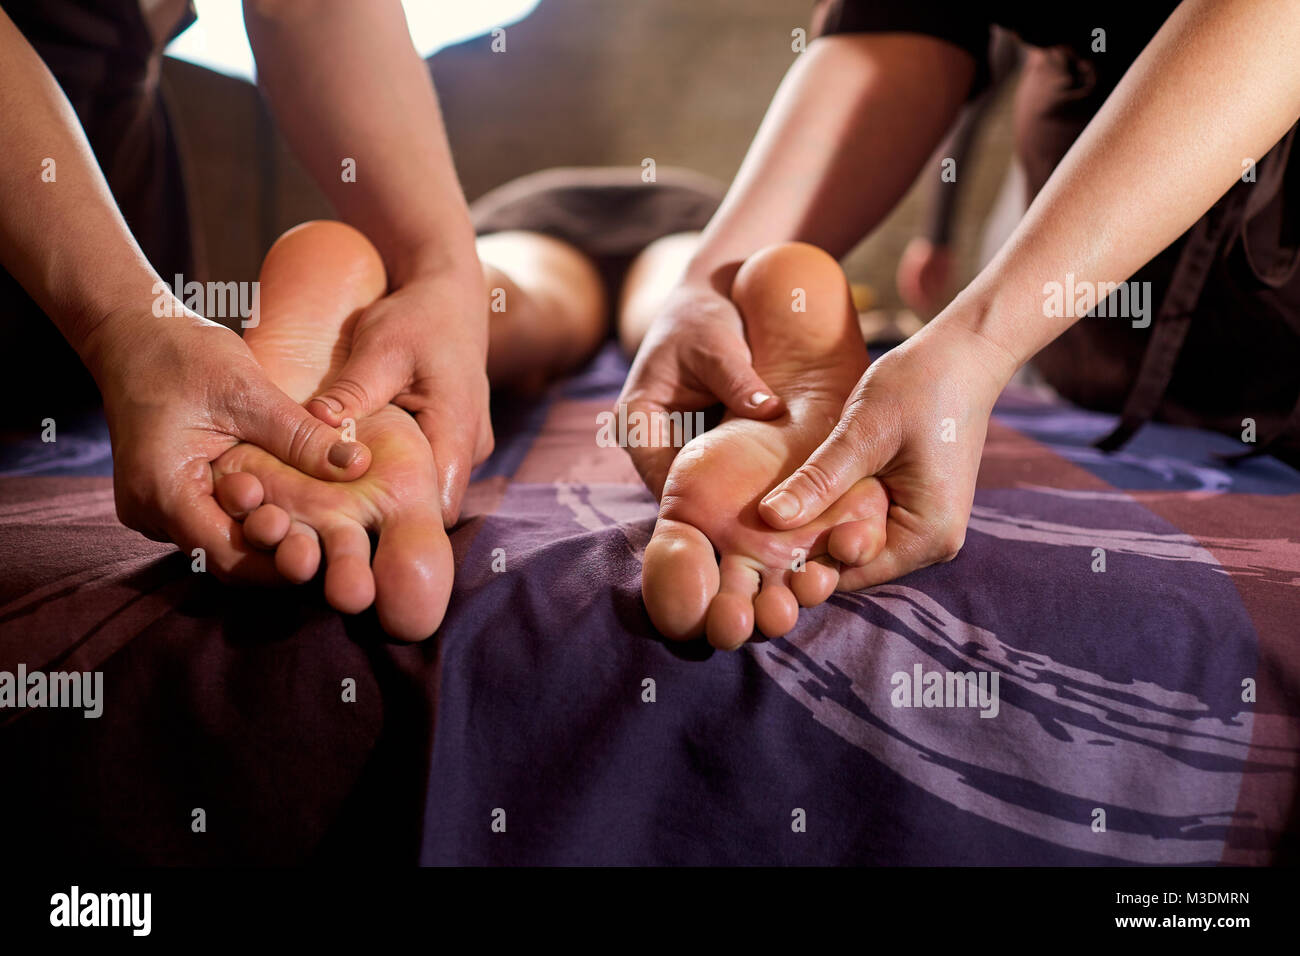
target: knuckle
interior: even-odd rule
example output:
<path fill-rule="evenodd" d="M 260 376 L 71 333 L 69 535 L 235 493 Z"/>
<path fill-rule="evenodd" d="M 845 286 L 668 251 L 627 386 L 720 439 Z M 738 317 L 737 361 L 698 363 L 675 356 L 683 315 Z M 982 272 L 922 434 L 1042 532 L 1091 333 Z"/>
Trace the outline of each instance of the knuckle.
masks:
<path fill-rule="evenodd" d="M 821 498 L 831 495 L 837 486 L 836 477 L 821 464 L 814 461 L 805 464 L 799 471 L 805 485 L 816 497 Z"/>
<path fill-rule="evenodd" d="M 930 555 L 935 563 L 948 563 L 957 557 L 964 545 L 966 536 L 966 529 L 960 521 L 955 522 L 946 522 L 938 528 L 931 539 Z"/>
<path fill-rule="evenodd" d="M 323 430 L 329 427 L 322 422 L 308 415 L 297 416 L 288 423 L 289 432 L 288 451 L 291 461 L 299 461 L 309 450 Z"/>
<path fill-rule="evenodd" d="M 371 396 L 369 390 L 362 384 L 354 379 L 341 377 L 330 384 L 325 393 L 340 399 L 347 408 L 369 409 L 371 405 Z"/>

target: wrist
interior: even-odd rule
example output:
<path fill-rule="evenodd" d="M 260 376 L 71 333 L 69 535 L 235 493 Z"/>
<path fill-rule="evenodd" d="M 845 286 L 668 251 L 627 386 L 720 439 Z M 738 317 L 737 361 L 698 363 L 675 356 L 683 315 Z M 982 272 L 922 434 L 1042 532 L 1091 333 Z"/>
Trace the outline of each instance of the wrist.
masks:
<path fill-rule="evenodd" d="M 736 274 L 743 264 L 743 260 L 720 262 L 713 256 L 701 257 L 697 254 L 688 264 L 678 285 L 680 289 L 701 294 L 717 295 L 729 299 Z"/>
<path fill-rule="evenodd" d="M 1000 394 L 1023 364 L 1025 360 L 998 338 L 996 328 L 982 310 L 962 305 L 959 298 L 932 321 L 917 336 L 918 340 L 928 336 L 943 340 L 959 350 L 965 361 L 981 371 L 981 379 L 988 387 L 991 400 Z"/>
<path fill-rule="evenodd" d="M 186 309 L 182 303 L 167 291 L 164 298 L 158 298 L 143 306 L 138 304 L 120 305 L 99 316 L 89 325 L 76 350 L 104 394 L 112 390 L 115 383 L 129 380 L 136 365 L 151 355 L 159 344 L 183 334 L 193 326 L 213 324 Z"/>
<path fill-rule="evenodd" d="M 459 236 L 448 235 L 403 246 L 393 250 L 384 256 L 390 288 L 394 289 L 431 280 L 482 284 L 482 266 L 477 255 L 472 228 L 466 218 L 463 229 L 458 229 Z"/>

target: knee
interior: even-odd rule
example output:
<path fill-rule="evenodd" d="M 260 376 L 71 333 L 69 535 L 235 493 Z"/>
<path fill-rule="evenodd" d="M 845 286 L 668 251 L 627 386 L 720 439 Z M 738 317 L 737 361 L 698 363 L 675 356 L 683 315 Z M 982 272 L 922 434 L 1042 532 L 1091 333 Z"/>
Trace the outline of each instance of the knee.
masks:
<path fill-rule="evenodd" d="M 732 288 L 732 299 L 743 312 L 761 309 L 780 309 L 784 311 L 809 311 L 817 301 L 841 304 L 847 292 L 847 281 L 839 264 L 830 254 L 811 244 L 800 242 L 782 242 L 764 248 L 748 258 L 737 273 Z"/>

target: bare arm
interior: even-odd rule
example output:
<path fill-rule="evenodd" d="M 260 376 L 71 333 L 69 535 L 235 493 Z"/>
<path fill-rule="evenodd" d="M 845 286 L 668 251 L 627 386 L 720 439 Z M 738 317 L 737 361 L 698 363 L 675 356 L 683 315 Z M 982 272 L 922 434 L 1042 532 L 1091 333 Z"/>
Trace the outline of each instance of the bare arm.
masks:
<path fill-rule="evenodd" d="M 1071 315 L 1048 319 L 1043 313 L 1045 283 L 1064 282 L 1068 273 L 1093 282 L 1122 282 L 1189 228 L 1241 176 L 1243 159 L 1260 157 L 1300 118 L 1300 8 L 1287 0 L 1184 0 L 1137 60 L 1057 168 L 1001 252 L 940 316 L 905 344 L 881 357 L 863 376 L 834 432 L 800 469 L 763 501 L 760 512 L 776 528 L 796 527 L 814 518 L 861 476 L 878 474 L 892 496 L 885 550 L 868 564 L 842 572 L 841 587 L 854 589 L 880 583 L 957 554 L 964 539 L 990 409 L 1015 369 L 1077 319 Z M 939 422 L 951 420 L 957 441 L 937 441 Z"/>
<path fill-rule="evenodd" d="M 802 239 L 841 257 L 896 205 L 957 115 L 973 82 L 975 60 L 954 45 L 934 38 L 909 34 L 865 34 L 824 37 L 815 41 L 789 71 L 773 101 L 722 206 L 708 226 L 688 276 L 703 277 L 728 264 L 736 266 L 758 249 L 776 242 Z"/>
<path fill-rule="evenodd" d="M 131 234 L 102 175 L 74 111 L 47 67 L 6 15 L 0 9 L 0 115 L 3 119 L 4 162 L 0 164 L 0 259 L 84 359 L 85 339 L 104 317 L 118 309 L 151 308 L 153 284 L 158 278 Z M 54 181 L 42 178 L 48 169 Z"/>
<path fill-rule="evenodd" d="M 1130 69 L 1056 169 L 998 255 L 952 305 L 950 318 L 978 330 L 1021 364 L 1072 324 L 1076 317 L 1043 318 L 1044 283 L 1064 282 L 1067 272 L 1094 282 L 1123 282 L 1194 224 L 1241 176 L 1244 160 L 1261 158 L 1300 117 L 1300 7 L 1288 0 L 1184 0 Z"/>
<path fill-rule="evenodd" d="M 244 0 L 246 25 L 258 66 L 258 80 L 289 143 L 344 219 L 365 233 L 380 250 L 394 285 L 403 284 L 418 272 L 459 266 L 477 272 L 473 229 L 456 176 L 428 69 L 413 47 L 400 0 Z M 355 183 L 343 181 L 342 163 L 346 157 L 356 161 Z"/>
<path fill-rule="evenodd" d="M 922 36 L 897 34 L 827 37 L 816 40 L 788 72 L 723 203 L 704 232 L 695 258 L 646 335 L 618 402 L 645 413 L 701 409 L 722 401 L 734 414 L 769 419 L 781 413 L 783 403 L 754 371 L 741 320 L 728 295 L 740 263 L 761 248 L 780 241 L 803 240 L 841 256 L 894 207 L 955 116 L 970 89 L 975 65 L 969 54 L 946 42 Z M 677 451 L 670 447 L 629 448 L 635 467 L 651 491 L 658 495 Z"/>
<path fill-rule="evenodd" d="M 0 259 L 71 343 L 94 376 L 102 393 L 112 438 L 117 512 L 124 523 L 153 537 L 206 550 L 209 567 L 221 576 L 258 580 L 276 578 L 269 560 L 245 546 L 240 527 L 215 504 L 208 462 L 240 440 L 251 441 L 320 478 L 355 478 L 369 466 L 368 451 L 358 446 L 342 446 L 349 459 L 340 467 L 328 462 L 340 435 L 290 400 L 267 379 L 237 335 L 193 313 L 174 300 L 141 251 L 120 213 L 72 108 L 48 69 L 6 15 L 0 10 L 0 130 L 5 156 L 0 165 Z"/>
<path fill-rule="evenodd" d="M 259 81 L 290 144 L 344 218 L 367 235 L 383 255 L 391 291 L 357 319 L 349 362 L 307 407 L 332 426 L 363 417 L 392 401 L 413 413 L 429 441 L 438 469 L 444 521 L 455 521 L 472 465 L 485 458 L 492 448 L 486 368 L 487 296 L 467 206 L 455 174 L 429 72 L 412 45 L 400 0 L 245 0 L 246 24 L 259 67 Z M 343 162 L 355 160 L 355 181 L 345 180 Z"/>

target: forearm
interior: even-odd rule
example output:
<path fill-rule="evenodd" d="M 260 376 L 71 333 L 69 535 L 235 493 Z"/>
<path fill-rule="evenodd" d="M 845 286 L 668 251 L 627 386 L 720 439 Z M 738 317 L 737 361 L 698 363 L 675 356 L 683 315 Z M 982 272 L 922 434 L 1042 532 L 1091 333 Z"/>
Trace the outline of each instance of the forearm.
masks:
<path fill-rule="evenodd" d="M 121 215 L 72 108 L 48 69 L 8 18 L 0 10 L 0 117 L 4 117 L 4 160 L 0 164 L 0 262 L 17 279 L 85 360 L 86 338 L 108 314 L 127 310 L 150 315 L 157 275 L 144 256 Z"/>
<path fill-rule="evenodd" d="M 728 281 L 741 262 L 764 245 L 802 239 L 841 257 L 896 205 L 957 114 L 973 81 L 974 63 L 969 55 L 942 41 L 917 35 L 838 35 L 816 40 L 788 72 L 723 203 L 706 230 L 687 274 L 689 280 Z"/>
<path fill-rule="evenodd" d="M 276 3 L 265 0 L 245 0 L 246 25 L 258 64 L 259 82 L 290 145 L 344 218 L 368 236 L 378 248 L 395 286 L 428 271 L 462 270 L 467 275 L 477 275 L 473 229 L 455 172 L 428 69 L 413 47 L 399 0 L 292 0 Z M 343 160 L 355 160 L 355 181 L 344 181 Z"/>
<path fill-rule="evenodd" d="M 1243 174 L 1243 160 L 1260 158 L 1300 116 L 1300 68 L 1294 54 L 1300 43 L 1300 11 L 1289 0 L 1185 0 L 1141 55 L 1054 172 L 1009 240 L 991 263 L 954 302 L 940 320 L 966 323 L 1007 353 L 1018 366 L 1076 321 L 1072 308 L 1055 317 L 1044 316 L 1045 283 L 1065 283 L 1068 274 L 1095 283 L 1121 283 L 1193 225 Z"/>

